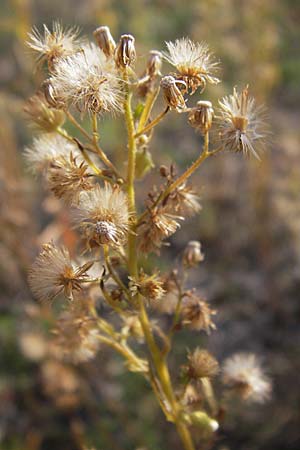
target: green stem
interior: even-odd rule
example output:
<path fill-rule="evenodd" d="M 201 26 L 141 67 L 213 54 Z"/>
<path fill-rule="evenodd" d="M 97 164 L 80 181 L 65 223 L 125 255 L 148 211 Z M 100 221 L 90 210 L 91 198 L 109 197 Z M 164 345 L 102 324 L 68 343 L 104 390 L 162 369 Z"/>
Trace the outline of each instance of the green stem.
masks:
<path fill-rule="evenodd" d="M 136 138 L 145 133 L 149 131 L 161 121 L 168 112 L 170 108 L 167 106 L 165 110 L 161 113 L 152 121 L 145 127 L 140 131 L 139 131 L 133 136 Z"/>
<path fill-rule="evenodd" d="M 146 124 L 151 113 L 151 111 L 156 100 L 159 92 L 159 87 L 153 91 L 149 92 L 147 95 L 145 103 L 144 108 L 141 115 L 137 129 L 137 133 L 143 132 L 142 131 Z"/>

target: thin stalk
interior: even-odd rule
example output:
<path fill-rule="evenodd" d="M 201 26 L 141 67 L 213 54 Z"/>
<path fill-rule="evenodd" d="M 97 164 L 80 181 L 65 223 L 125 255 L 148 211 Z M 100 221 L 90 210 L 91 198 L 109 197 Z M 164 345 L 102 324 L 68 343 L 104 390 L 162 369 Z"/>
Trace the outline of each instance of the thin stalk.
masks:
<path fill-rule="evenodd" d="M 65 113 L 69 120 L 81 133 L 82 134 L 92 143 L 93 143 L 93 137 L 91 137 L 87 131 L 82 127 L 72 114 L 68 111 L 65 112 Z"/>
<path fill-rule="evenodd" d="M 133 136 L 136 138 L 145 133 L 149 131 L 161 121 L 168 112 L 170 108 L 168 105 L 165 110 L 161 113 L 152 121 L 140 131 L 139 131 Z"/>
<path fill-rule="evenodd" d="M 204 147 L 202 152 L 194 163 L 178 178 L 165 189 L 158 197 L 151 207 L 154 208 L 161 202 L 173 191 L 184 183 L 200 166 L 206 159 L 215 152 L 210 153 L 208 149 L 209 147 L 209 134 L 210 133 L 206 132 L 204 138 Z M 147 216 L 148 211 L 144 211 L 138 219 L 137 226 L 139 226 Z"/>
<path fill-rule="evenodd" d="M 153 91 L 150 91 L 147 95 L 145 103 L 144 108 L 141 115 L 137 129 L 137 133 L 141 132 L 145 126 L 151 113 L 151 111 L 156 100 L 160 89 L 159 87 Z"/>
<path fill-rule="evenodd" d="M 119 287 L 126 295 L 129 300 L 130 298 L 130 293 L 128 289 L 119 277 L 118 275 L 113 268 L 110 262 L 108 246 L 106 245 L 103 246 L 104 253 L 104 257 L 107 268 L 111 276 L 116 283 Z"/>
<path fill-rule="evenodd" d="M 142 297 L 137 294 L 137 299 L 139 303 L 139 317 L 143 331 L 163 392 L 172 410 L 172 419 L 175 423 L 179 434 L 184 445 L 185 450 L 195 450 L 188 428 L 182 422 L 179 416 L 179 407 L 174 393 L 172 387 L 169 371 L 165 361 L 155 341 L 149 320 Z M 136 220 L 135 189 L 134 185 L 135 177 L 135 169 L 136 147 L 134 134 L 135 130 L 131 105 L 131 94 L 128 89 L 128 74 L 124 70 L 124 78 L 127 88 L 124 107 L 125 111 L 125 117 L 128 135 L 128 159 L 127 186 L 129 209 L 133 217 L 132 228 L 132 233 L 129 233 L 128 240 L 128 262 L 130 275 L 134 277 L 138 276 L 138 269 L 136 247 L 136 241 L 135 226 Z"/>

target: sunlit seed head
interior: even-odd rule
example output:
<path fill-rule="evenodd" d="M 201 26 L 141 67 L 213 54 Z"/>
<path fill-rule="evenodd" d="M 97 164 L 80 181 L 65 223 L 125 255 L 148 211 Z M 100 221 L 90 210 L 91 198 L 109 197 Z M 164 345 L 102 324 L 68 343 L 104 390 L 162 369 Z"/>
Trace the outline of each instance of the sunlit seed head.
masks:
<path fill-rule="evenodd" d="M 216 359 L 206 350 L 201 349 L 197 347 L 193 352 L 189 353 L 188 358 L 188 364 L 185 368 L 185 371 L 188 377 L 192 379 L 205 378 L 210 378 L 217 375 L 219 371 L 219 365 Z"/>
<path fill-rule="evenodd" d="M 150 305 L 153 305 L 153 302 L 157 302 L 161 300 L 165 293 L 163 286 L 163 281 L 157 272 L 150 275 L 146 274 L 142 271 L 141 271 L 138 278 L 131 277 L 129 285 L 131 292 L 133 296 L 139 293 L 146 299 Z"/>
<path fill-rule="evenodd" d="M 185 298 L 182 306 L 181 315 L 182 324 L 193 330 L 205 330 L 208 335 L 212 329 L 213 331 L 216 327 L 212 320 L 212 316 L 216 314 L 216 310 L 211 309 L 208 304 L 205 300 L 193 294 Z"/>
<path fill-rule="evenodd" d="M 58 247 L 52 242 L 43 246 L 43 249 L 36 259 L 29 273 L 29 284 L 33 294 L 39 301 L 49 301 L 53 299 L 62 292 L 67 298 L 73 300 L 73 292 L 81 289 L 81 284 L 87 277 L 87 271 L 91 266 L 82 267 L 76 266 L 74 262 L 71 259 L 68 250 L 63 247 Z"/>
<path fill-rule="evenodd" d="M 118 77 L 114 64 L 109 58 L 108 60 L 102 50 L 92 43 L 83 46 L 80 52 L 59 61 L 50 80 L 55 97 L 59 98 L 62 102 L 76 106 L 80 111 L 94 113 L 109 112 L 113 113 L 122 111 L 123 107 L 123 92 L 121 86 L 121 81 Z"/>
<path fill-rule="evenodd" d="M 49 187 L 56 197 L 63 199 L 66 204 L 70 205 L 78 203 L 80 195 L 83 191 L 88 191 L 93 189 L 92 174 L 87 164 L 83 161 L 78 161 L 71 151 L 69 157 L 61 156 L 52 161 L 47 172 L 47 179 Z"/>
<path fill-rule="evenodd" d="M 251 353 L 238 353 L 225 360 L 223 367 L 223 382 L 234 392 L 240 396 L 245 400 L 262 403 L 270 397 L 272 388 L 270 380 L 265 374 L 258 357 Z"/>
<path fill-rule="evenodd" d="M 54 108 L 50 108 L 42 92 L 38 92 L 38 93 L 28 99 L 24 107 L 24 111 L 29 119 L 31 124 L 39 131 L 48 132 L 46 133 L 53 132 L 64 123 L 65 119 L 65 115 L 63 111 Z"/>
<path fill-rule="evenodd" d="M 254 98 L 249 96 L 248 86 L 239 93 L 234 87 L 233 94 L 225 97 L 219 103 L 220 107 L 218 111 L 218 138 L 224 150 L 244 153 L 243 154 L 248 157 L 253 156 L 260 160 L 259 153 L 265 146 L 266 140 L 268 133 L 267 127 L 264 118 L 265 115 L 263 106 L 257 106 Z"/>
<path fill-rule="evenodd" d="M 112 245 L 118 245 L 122 244 L 126 241 L 129 228 L 129 216 L 127 198 L 125 194 L 117 187 L 113 187 L 106 183 L 103 188 L 98 185 L 91 191 L 82 193 L 75 215 L 75 220 L 76 224 L 80 229 L 86 241 L 87 249 L 92 248 L 90 246 L 107 244 Z"/>
<path fill-rule="evenodd" d="M 214 59 L 206 43 L 195 43 L 187 38 L 176 39 L 176 42 L 167 42 L 167 51 L 163 53 L 165 59 L 178 70 L 178 75 L 174 74 L 175 78 L 183 80 L 186 84 L 187 88 L 192 95 L 199 87 L 203 90 L 207 83 L 215 84 L 220 81 L 215 75 L 218 68 L 218 64 Z"/>
<path fill-rule="evenodd" d="M 43 27 L 43 32 L 41 33 L 35 27 L 29 34 L 29 39 L 26 44 L 37 54 L 38 61 L 42 62 L 46 60 L 48 63 L 49 70 L 52 71 L 59 59 L 67 57 L 73 54 L 80 49 L 82 42 L 78 37 L 79 33 L 78 28 L 63 28 L 59 22 L 54 22 L 52 28 L 51 32 L 45 24 Z"/>
<path fill-rule="evenodd" d="M 55 133 L 50 133 L 48 134 L 43 134 L 35 138 L 34 139 L 30 147 L 25 148 L 25 156 L 28 166 L 34 173 L 44 171 L 49 168 L 49 165 L 55 160 L 62 157 L 69 158 L 71 153 L 78 161 L 82 161 L 82 156 L 76 145 L 71 143 L 61 136 Z"/>
<path fill-rule="evenodd" d="M 172 192 L 167 198 L 165 206 L 167 211 L 174 212 L 183 216 L 192 216 L 196 214 L 201 211 L 202 207 L 199 201 L 200 199 L 198 194 L 194 191 L 192 187 L 182 184 Z"/>

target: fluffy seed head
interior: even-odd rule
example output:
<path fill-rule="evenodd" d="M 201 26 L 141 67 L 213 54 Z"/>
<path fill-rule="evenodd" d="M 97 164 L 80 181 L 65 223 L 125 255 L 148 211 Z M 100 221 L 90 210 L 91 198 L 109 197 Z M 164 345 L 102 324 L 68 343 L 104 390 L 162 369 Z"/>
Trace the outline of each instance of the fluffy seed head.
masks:
<path fill-rule="evenodd" d="M 113 62 L 105 56 L 102 50 L 92 43 L 82 47 L 81 51 L 69 57 L 60 60 L 55 67 L 55 70 L 50 79 L 54 98 L 59 98 L 61 102 L 74 104 L 81 112 L 87 111 L 92 113 L 109 112 L 117 112 L 122 110 L 122 95 L 121 82 L 118 78 Z"/>
<path fill-rule="evenodd" d="M 139 279 L 130 278 L 130 290 L 133 296 L 139 293 L 151 304 L 153 304 L 153 302 L 157 302 L 162 299 L 163 295 L 165 294 L 165 290 L 163 288 L 163 281 L 156 272 L 151 275 L 147 275 L 142 270 L 138 278 Z"/>
<path fill-rule="evenodd" d="M 27 44 L 32 50 L 38 54 L 37 58 L 39 62 L 47 61 L 50 72 L 54 69 L 55 65 L 59 59 L 67 57 L 79 50 L 82 42 L 78 38 L 79 30 L 76 28 L 63 28 L 59 22 L 54 22 L 51 32 L 46 25 L 43 25 L 43 33 L 40 33 L 35 27 L 29 34 L 29 40 Z"/>
<path fill-rule="evenodd" d="M 180 88 L 183 87 L 185 89 L 186 85 L 185 81 L 177 80 L 172 76 L 168 75 L 161 79 L 161 83 L 160 84 L 163 91 L 164 98 L 167 104 L 171 109 L 175 109 L 177 112 L 181 112 L 185 110 L 186 106 L 185 101 Z"/>
<path fill-rule="evenodd" d="M 92 264 L 91 263 L 85 264 L 80 267 L 76 266 L 71 260 L 68 250 L 63 247 L 58 247 L 51 242 L 51 243 L 43 245 L 43 249 L 34 263 L 30 271 L 28 280 L 32 292 L 37 299 L 41 301 L 49 301 L 53 299 L 62 292 L 68 299 L 73 300 L 73 292 L 81 290 L 81 283 L 85 281 L 88 277 L 87 272 L 90 268 Z"/>
<path fill-rule="evenodd" d="M 75 219 L 77 225 L 80 229 L 86 241 L 88 250 L 93 246 L 106 244 L 111 245 L 118 245 L 122 244 L 126 241 L 129 228 L 129 216 L 127 198 L 125 194 L 117 187 L 112 187 L 107 182 L 103 188 L 98 185 L 92 190 L 88 192 L 83 192 L 80 198 L 78 207 L 76 212 Z"/>
<path fill-rule="evenodd" d="M 196 107 L 191 109 L 188 120 L 191 126 L 199 130 L 204 134 L 206 132 L 211 128 L 214 115 L 214 111 L 212 107 L 212 103 L 208 101 L 198 101 Z"/>
<path fill-rule="evenodd" d="M 235 392 L 241 396 L 245 400 L 256 402 L 263 402 L 269 398 L 271 393 L 271 383 L 269 379 L 265 374 L 262 368 L 259 360 L 256 355 L 249 353 L 238 353 L 225 360 L 223 367 L 223 382 L 231 388 Z"/>
<path fill-rule="evenodd" d="M 187 297 L 184 300 L 181 312 L 182 324 L 193 330 L 204 330 L 209 334 L 211 330 L 215 329 L 216 327 L 212 320 L 212 316 L 216 314 L 216 311 L 210 308 L 207 303 L 204 299 L 200 298 L 193 294 L 192 294 Z"/>
<path fill-rule="evenodd" d="M 65 115 L 63 111 L 54 108 L 50 108 L 47 103 L 44 95 L 42 92 L 38 92 L 38 93 L 28 99 L 24 107 L 24 111 L 31 122 L 35 128 L 40 131 L 47 132 L 45 133 L 53 132 L 64 123 L 65 119 Z"/>
<path fill-rule="evenodd" d="M 68 311 L 63 312 L 60 317 L 53 332 L 55 336 L 54 345 L 56 346 L 58 355 L 65 359 L 78 363 L 87 361 L 93 358 L 98 350 L 100 342 L 98 338 L 99 333 L 96 322 L 90 315 L 87 309 L 88 308 L 87 301 L 78 299 L 78 301 L 74 302 L 68 309 Z"/>
<path fill-rule="evenodd" d="M 183 262 L 184 266 L 188 268 L 196 266 L 198 263 L 204 260 L 204 255 L 201 250 L 201 243 L 198 241 L 189 241 L 184 251 L 183 256 Z"/>
<path fill-rule="evenodd" d="M 64 200 L 69 205 L 78 203 L 81 192 L 93 189 L 93 185 L 91 179 L 92 175 L 87 164 L 83 161 L 78 161 L 71 152 L 68 158 L 66 156 L 62 156 L 52 161 L 52 162 L 47 173 L 47 178 L 49 187 L 56 197 Z"/>
<path fill-rule="evenodd" d="M 135 61 L 136 57 L 135 43 L 135 39 L 132 35 L 126 34 L 125 34 L 121 36 L 116 48 L 115 53 L 115 60 L 117 67 L 124 68 L 128 66 L 132 66 Z"/>
<path fill-rule="evenodd" d="M 199 202 L 199 197 L 197 193 L 189 186 L 183 184 L 177 188 L 167 197 L 166 202 L 166 209 L 177 213 L 183 216 L 191 216 L 199 212 L 203 208 Z"/>
<path fill-rule="evenodd" d="M 185 372 L 187 376 L 191 379 L 206 378 L 210 378 L 218 374 L 219 370 L 219 365 L 217 361 L 207 350 L 203 350 L 197 347 L 193 352 L 189 353 L 188 358 L 188 364 L 185 368 Z"/>
<path fill-rule="evenodd" d="M 47 169 L 52 162 L 62 157 L 69 158 L 71 153 L 78 161 L 82 161 L 82 157 L 77 147 L 58 134 L 54 133 L 40 135 L 39 137 L 34 138 L 32 145 L 29 147 L 25 148 L 25 157 L 28 163 L 28 165 L 33 172 L 38 172 Z"/>
<path fill-rule="evenodd" d="M 145 253 L 148 253 L 152 251 L 158 253 L 164 239 L 170 236 L 175 233 L 180 226 L 177 220 L 183 220 L 183 217 L 173 215 L 169 213 L 163 208 L 155 208 L 150 210 L 146 221 L 141 225 L 140 230 L 140 234 L 141 238 L 139 246 L 140 250 Z"/>
<path fill-rule="evenodd" d="M 108 58 L 114 57 L 113 56 L 115 51 L 116 45 L 116 44 L 110 32 L 110 31 L 109 27 L 105 26 L 99 26 L 93 33 L 94 36 L 97 43 L 99 47 L 103 52 L 106 56 Z"/>
<path fill-rule="evenodd" d="M 203 90 L 205 87 L 207 82 L 213 84 L 217 84 L 220 80 L 214 76 L 219 64 L 214 59 L 206 43 L 195 43 L 187 38 L 176 39 L 176 42 L 167 42 L 167 52 L 163 52 L 164 58 L 177 69 L 179 75 L 173 75 L 177 78 L 185 82 L 188 90 L 193 94 L 199 87 Z"/>
<path fill-rule="evenodd" d="M 265 139 L 267 135 L 266 125 L 264 121 L 264 108 L 256 105 L 255 99 L 249 96 L 248 86 L 239 93 L 234 87 L 233 95 L 224 97 L 219 103 L 220 107 L 218 111 L 219 115 L 218 120 L 218 126 L 219 137 L 222 147 L 226 150 L 237 152 L 242 152 L 246 157 L 253 156 L 260 160 L 258 152 L 265 146 Z"/>

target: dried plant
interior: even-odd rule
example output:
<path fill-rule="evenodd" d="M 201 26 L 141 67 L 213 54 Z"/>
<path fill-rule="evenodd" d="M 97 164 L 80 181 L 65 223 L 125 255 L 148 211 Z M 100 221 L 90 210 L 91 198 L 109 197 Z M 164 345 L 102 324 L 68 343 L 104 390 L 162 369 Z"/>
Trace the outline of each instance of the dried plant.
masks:
<path fill-rule="evenodd" d="M 219 374 L 219 362 L 206 350 L 198 347 L 187 354 L 187 362 L 182 369 L 181 386 L 175 387 L 175 377 L 169 372 L 168 357 L 174 346 L 173 336 L 185 328 L 195 332 L 210 332 L 216 329 L 214 318 L 216 312 L 199 293 L 186 287 L 189 269 L 204 260 L 200 242 L 189 240 L 178 267 L 172 268 L 171 273 L 147 272 L 142 263 L 151 252 L 159 253 L 166 240 L 176 232 L 185 219 L 201 210 L 197 189 L 189 185 L 189 179 L 206 160 L 226 151 L 257 157 L 265 144 L 266 133 L 260 107 L 256 107 L 247 87 L 221 100 L 219 109 L 216 113 L 210 100 L 198 100 L 194 106 L 190 104 L 190 96 L 204 93 L 207 82 L 213 85 L 220 82 L 216 75 L 219 64 L 213 57 L 206 43 L 195 43 L 185 38 L 167 43 L 167 51 L 151 51 L 143 74 L 139 77 L 133 68 L 137 58 L 134 37 L 128 34 L 121 36 L 117 44 L 106 26 L 98 27 L 93 34 L 97 44 L 78 39 L 77 29 L 65 30 L 55 22 L 52 32 L 45 26 L 43 35 L 35 30 L 30 34 L 29 47 L 38 53 L 38 61 L 46 66 L 46 80 L 25 108 L 32 123 L 36 125 L 40 133 L 26 153 L 29 165 L 44 176 L 52 193 L 71 208 L 75 228 L 79 231 L 78 247 L 85 259 L 77 257 L 78 263 L 73 262 L 67 249 L 53 243 L 46 244 L 30 270 L 29 281 L 33 293 L 39 301 L 60 301 L 63 305 L 53 332 L 53 351 L 57 359 L 66 358 L 78 363 L 94 357 L 103 345 L 109 346 L 124 357 L 128 370 L 140 373 L 148 382 L 167 420 L 175 424 L 185 450 L 195 450 L 193 427 L 198 427 L 201 437 L 211 443 L 224 407 L 214 394 L 212 379 Z M 153 186 L 145 200 L 144 210 L 136 201 L 136 180 L 144 177 L 154 166 L 150 148 L 153 131 L 172 109 L 175 114 L 185 114 L 189 125 L 197 130 L 202 147 L 197 158 L 179 177 L 173 168 L 160 167 L 161 187 Z M 251 354 L 235 355 L 224 363 L 223 382 L 242 398 L 262 402 L 270 395 L 270 380 L 264 375 L 255 356 Z M 116 165 L 100 144 L 99 117 L 110 113 L 113 121 L 123 120 L 127 130 L 127 142 L 123 143 L 125 158 Z M 161 89 L 165 108 L 153 119 L 152 113 Z M 115 314 L 119 321 L 107 320 L 100 310 L 100 302 Z M 69 122 L 77 129 L 81 139 L 71 135 L 63 125 Z M 162 75 L 164 59 L 173 66 L 172 71 Z M 160 320 L 167 313 L 169 320 Z M 209 142 L 213 134 L 213 148 Z M 128 170 L 124 174 L 124 161 Z M 150 319 L 154 311 L 156 320 Z M 90 121 L 90 128 L 84 127 Z"/>

